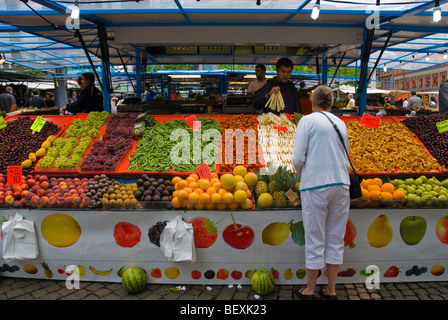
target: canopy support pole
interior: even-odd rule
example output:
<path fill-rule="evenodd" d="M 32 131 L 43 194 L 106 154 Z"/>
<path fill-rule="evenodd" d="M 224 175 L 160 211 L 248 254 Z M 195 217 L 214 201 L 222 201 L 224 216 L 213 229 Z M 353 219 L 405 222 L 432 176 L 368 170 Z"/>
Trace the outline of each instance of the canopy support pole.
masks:
<path fill-rule="evenodd" d="M 106 26 L 101 22 L 97 22 L 98 35 L 99 41 L 99 45 L 101 53 L 102 71 L 102 81 L 103 85 L 102 88 L 103 102 L 104 110 L 110 113 L 111 111 L 111 103 L 110 96 L 112 92 L 111 83 L 112 83 L 111 78 L 110 66 L 109 55 L 109 49 L 107 43 L 107 35 Z"/>
<path fill-rule="evenodd" d="M 368 65 L 375 28 L 364 28 L 363 37 L 363 42 L 361 54 L 361 63 L 360 78 L 358 90 L 360 92 L 359 103 L 358 115 L 361 116 L 366 112 L 367 98 L 367 90 L 368 80 L 367 76 L 368 72 Z"/>

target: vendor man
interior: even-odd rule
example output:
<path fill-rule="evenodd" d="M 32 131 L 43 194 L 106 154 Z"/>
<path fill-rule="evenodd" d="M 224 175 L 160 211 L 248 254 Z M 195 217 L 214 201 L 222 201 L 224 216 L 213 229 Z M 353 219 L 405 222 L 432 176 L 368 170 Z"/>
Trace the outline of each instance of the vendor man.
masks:
<path fill-rule="evenodd" d="M 255 70 L 256 79 L 251 82 L 250 83 L 247 90 L 247 94 L 249 97 L 253 97 L 256 91 L 257 91 L 266 84 L 267 80 L 265 76 L 266 74 L 266 69 L 265 65 L 261 64 L 257 64 L 259 65 L 256 65 Z"/>
<path fill-rule="evenodd" d="M 61 107 L 62 111 L 68 111 L 72 114 L 83 113 L 88 113 L 94 111 L 98 111 L 100 112 L 104 110 L 103 101 L 103 96 L 100 90 L 96 88 L 94 83 L 95 81 L 94 74 L 90 72 L 82 74 L 80 78 L 82 90 L 76 102 L 69 103 L 68 105 Z"/>
<path fill-rule="evenodd" d="M 256 92 L 253 101 L 254 108 L 261 109 L 266 113 L 271 112 L 275 114 L 280 113 L 269 108 L 264 108 L 271 95 L 280 91 L 284 101 L 285 109 L 280 112 L 292 114 L 302 112 L 299 97 L 298 91 L 290 79 L 292 74 L 293 62 L 288 58 L 280 58 L 276 64 L 276 68 L 277 76 L 271 79 L 267 80 L 266 84 Z"/>

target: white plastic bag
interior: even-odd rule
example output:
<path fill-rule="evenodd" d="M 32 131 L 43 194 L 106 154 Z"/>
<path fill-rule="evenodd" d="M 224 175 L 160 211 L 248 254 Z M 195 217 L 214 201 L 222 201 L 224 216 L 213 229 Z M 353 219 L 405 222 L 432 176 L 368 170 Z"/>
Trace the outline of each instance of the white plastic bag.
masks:
<path fill-rule="evenodd" d="M 2 224 L 3 242 L 3 257 L 5 261 L 33 259 L 37 258 L 38 254 L 38 248 L 36 235 L 33 221 L 26 220 L 20 214 L 16 213 L 14 217 L 9 216 L 9 220 Z"/>
<path fill-rule="evenodd" d="M 169 261 L 196 262 L 196 257 L 193 228 L 192 224 L 187 223 L 183 220 L 181 215 L 177 215 L 175 218 L 167 223 L 160 237 L 160 247 L 165 256 L 169 258 Z"/>

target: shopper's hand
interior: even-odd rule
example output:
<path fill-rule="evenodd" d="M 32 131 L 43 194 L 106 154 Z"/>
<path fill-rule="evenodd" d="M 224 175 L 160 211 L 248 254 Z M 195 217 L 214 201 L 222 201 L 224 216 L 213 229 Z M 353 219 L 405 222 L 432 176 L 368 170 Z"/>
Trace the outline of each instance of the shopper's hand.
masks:
<path fill-rule="evenodd" d="M 268 94 L 269 94 L 270 97 L 273 93 L 274 94 L 280 92 L 280 87 L 278 86 L 274 87 L 273 87 Z"/>

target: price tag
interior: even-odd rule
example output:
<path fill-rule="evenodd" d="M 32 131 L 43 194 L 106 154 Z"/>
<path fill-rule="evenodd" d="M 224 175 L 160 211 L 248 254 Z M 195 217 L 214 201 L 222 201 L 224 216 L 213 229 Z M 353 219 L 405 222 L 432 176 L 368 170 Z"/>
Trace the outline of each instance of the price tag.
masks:
<path fill-rule="evenodd" d="M 275 129 L 279 131 L 288 131 L 288 128 L 284 126 L 273 126 L 273 129 Z"/>
<path fill-rule="evenodd" d="M 20 166 L 9 166 L 7 169 L 7 184 L 10 185 L 20 185 L 22 182 L 22 167 Z"/>
<path fill-rule="evenodd" d="M 291 120 L 292 119 L 294 118 L 291 114 L 287 113 L 284 113 L 287 118 Z"/>
<path fill-rule="evenodd" d="M 6 122 L 2 116 L 0 116 L 0 130 L 6 127 L 7 126 Z"/>
<path fill-rule="evenodd" d="M 185 120 L 190 128 L 193 130 L 197 130 L 201 128 L 201 126 L 195 115 L 191 115 L 193 116 L 186 117 Z"/>
<path fill-rule="evenodd" d="M 436 123 L 437 128 L 440 134 L 441 133 L 447 131 L 448 131 L 448 120 L 446 120 Z M 1 129 L 1 125 L 0 123 L 0 127 Z"/>
<path fill-rule="evenodd" d="M 380 121 L 379 117 L 375 117 L 367 113 L 364 113 L 362 118 L 361 120 L 361 124 L 367 127 L 380 127 Z"/>
<path fill-rule="evenodd" d="M 204 164 L 199 165 L 196 169 L 200 178 L 202 179 L 206 179 L 210 177 L 211 176 L 211 172 L 209 167 L 207 163 L 202 163 Z"/>
<path fill-rule="evenodd" d="M 286 192 L 285 193 L 286 196 L 291 202 L 295 200 L 296 198 L 297 200 L 297 196 L 291 188 L 290 190 L 289 190 Z"/>
<path fill-rule="evenodd" d="M 45 123 L 46 123 L 47 119 L 37 116 L 31 127 L 31 130 L 36 132 L 40 132 Z"/>

